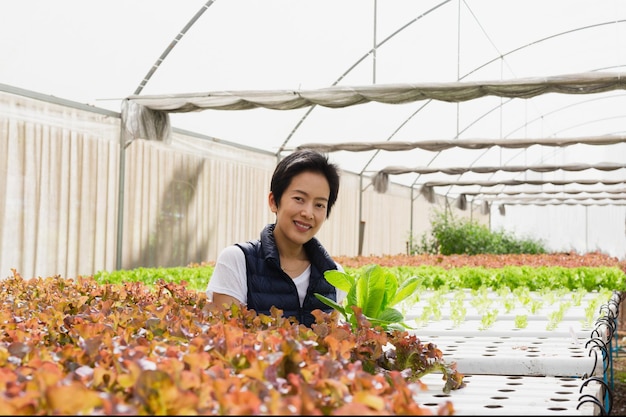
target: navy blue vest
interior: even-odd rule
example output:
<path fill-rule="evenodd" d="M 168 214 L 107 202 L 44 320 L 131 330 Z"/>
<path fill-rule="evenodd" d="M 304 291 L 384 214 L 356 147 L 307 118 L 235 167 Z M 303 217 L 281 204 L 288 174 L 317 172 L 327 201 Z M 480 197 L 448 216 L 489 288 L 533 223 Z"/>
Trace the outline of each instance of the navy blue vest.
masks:
<path fill-rule="evenodd" d="M 282 310 L 285 317 L 295 317 L 300 323 L 309 327 L 316 321 L 311 311 L 318 309 L 328 312 L 334 310 L 315 298 L 314 294 L 318 293 L 336 301 L 336 288 L 326 281 L 323 275 L 324 271 L 338 268 L 333 260 L 317 239 L 313 238 L 303 245 L 311 265 L 310 281 L 302 308 L 300 304 L 297 289 L 292 279 L 280 268 L 279 255 L 273 233 L 275 224 L 269 224 L 263 229 L 259 240 L 236 244 L 245 253 L 247 276 L 247 308 L 255 311 L 259 314 L 270 315 L 270 309 L 273 305 Z"/>

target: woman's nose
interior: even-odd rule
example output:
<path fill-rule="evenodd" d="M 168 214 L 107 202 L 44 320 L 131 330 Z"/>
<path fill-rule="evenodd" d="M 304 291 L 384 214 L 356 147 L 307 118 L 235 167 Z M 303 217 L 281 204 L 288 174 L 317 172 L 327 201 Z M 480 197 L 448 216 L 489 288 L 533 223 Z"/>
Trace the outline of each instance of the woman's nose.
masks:
<path fill-rule="evenodd" d="M 313 216 L 313 209 L 311 205 L 307 204 L 305 204 L 302 209 L 301 214 L 303 217 L 308 218 L 312 218 Z"/>

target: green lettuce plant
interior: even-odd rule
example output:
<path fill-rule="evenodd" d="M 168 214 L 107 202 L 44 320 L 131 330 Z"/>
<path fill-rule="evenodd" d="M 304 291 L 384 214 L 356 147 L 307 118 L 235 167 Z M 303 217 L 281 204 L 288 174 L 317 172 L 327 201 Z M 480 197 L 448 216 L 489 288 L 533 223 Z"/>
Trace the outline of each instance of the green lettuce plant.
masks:
<path fill-rule="evenodd" d="M 465 319 L 467 311 L 464 304 L 465 292 L 461 289 L 455 293 L 453 298 L 450 302 L 450 317 L 453 323 L 453 327 L 459 327 Z"/>
<path fill-rule="evenodd" d="M 412 328 L 404 322 L 404 315 L 394 307 L 413 294 L 419 284 L 419 278 L 415 276 L 406 279 L 400 284 L 398 278 L 390 270 L 377 265 L 370 265 L 364 267 L 352 274 L 335 270 L 326 271 L 324 277 L 330 284 L 347 293 L 343 306 L 328 298 L 316 293 L 315 296 L 322 302 L 338 311 L 351 326 L 353 330 L 359 327 L 357 313 L 352 307 L 356 307 L 373 326 L 379 326 L 384 330 L 403 330 Z"/>
<path fill-rule="evenodd" d="M 493 310 L 489 310 L 484 312 L 481 319 L 481 324 L 479 328 L 479 330 L 486 330 L 493 326 L 496 321 L 499 311 L 500 310 L 494 309 Z"/>
<path fill-rule="evenodd" d="M 521 329 L 526 328 L 528 325 L 528 316 L 525 314 L 518 314 L 520 315 L 516 315 L 514 320 L 515 326 L 516 328 Z"/>

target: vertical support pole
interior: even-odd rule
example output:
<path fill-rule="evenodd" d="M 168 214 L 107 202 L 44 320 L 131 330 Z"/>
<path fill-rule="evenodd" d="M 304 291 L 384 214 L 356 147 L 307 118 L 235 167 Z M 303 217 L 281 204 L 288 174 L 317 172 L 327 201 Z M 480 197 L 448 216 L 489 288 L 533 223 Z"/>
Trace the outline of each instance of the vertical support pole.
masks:
<path fill-rule="evenodd" d="M 376 49 L 377 41 L 377 0 L 374 0 L 374 11 L 373 34 L 373 49 L 372 56 L 373 58 L 372 62 L 373 66 L 372 71 L 373 78 L 372 79 L 372 84 L 376 84 L 376 63 L 377 65 L 376 59 L 377 47 Z"/>
<path fill-rule="evenodd" d="M 359 179 L 359 202 L 358 206 L 359 210 L 359 232 L 358 239 L 358 256 L 362 256 L 362 251 L 364 236 L 364 232 L 365 222 L 363 219 L 362 209 L 363 201 L 363 175 L 361 172 Z"/>
<path fill-rule="evenodd" d="M 589 252 L 589 225 L 589 221 L 588 210 L 589 206 L 585 205 L 584 207 L 585 211 L 585 252 Z"/>
<path fill-rule="evenodd" d="M 414 243 L 414 212 L 415 190 L 413 185 L 411 185 L 410 200 L 410 227 L 409 242 L 409 246 L 407 251 L 407 255 L 410 255 L 413 249 Z"/>
<path fill-rule="evenodd" d="M 123 239 L 124 201 L 125 173 L 126 134 L 125 123 L 125 118 L 122 117 L 120 125 L 120 142 L 118 183 L 118 196 L 117 219 L 116 253 L 116 270 L 121 270 L 122 268 Z"/>

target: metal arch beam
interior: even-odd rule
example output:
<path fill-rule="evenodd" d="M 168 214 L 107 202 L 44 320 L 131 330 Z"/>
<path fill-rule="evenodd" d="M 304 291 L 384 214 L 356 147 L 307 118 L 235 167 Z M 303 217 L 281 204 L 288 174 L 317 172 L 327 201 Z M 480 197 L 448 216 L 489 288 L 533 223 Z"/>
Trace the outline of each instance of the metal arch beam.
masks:
<path fill-rule="evenodd" d="M 208 0 L 198 11 L 175 37 L 163 52 L 144 77 L 134 92 L 135 95 L 139 95 L 147 83 L 165 59 L 182 38 L 191 27 L 200 17 L 216 0 Z"/>
<path fill-rule="evenodd" d="M 128 133 L 123 123 L 121 123 L 119 144 L 120 148 L 120 160 L 118 178 L 118 197 L 117 220 L 116 253 L 116 270 L 122 269 L 123 224 L 124 190 L 125 182 L 126 148 L 130 143 L 127 137 Z M 139 95 L 145 86 L 164 60 L 187 32 L 188 30 L 199 18 L 216 0 L 208 0 L 196 13 L 166 48 L 144 77 L 134 92 L 135 95 Z"/>
<path fill-rule="evenodd" d="M 331 84 L 331 86 L 335 86 L 347 75 L 353 70 L 369 56 L 374 54 L 378 49 L 404 30 L 427 15 L 451 1 L 452 0 L 445 0 L 426 11 L 403 25 L 380 42 L 374 45 L 374 47 L 368 51 L 358 59 Z M 301 118 L 290 132 L 279 148 L 278 153 L 282 152 L 297 130 L 314 109 L 315 105 L 312 105 Z"/>

